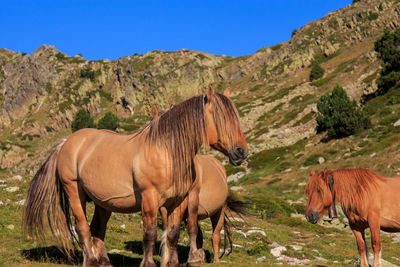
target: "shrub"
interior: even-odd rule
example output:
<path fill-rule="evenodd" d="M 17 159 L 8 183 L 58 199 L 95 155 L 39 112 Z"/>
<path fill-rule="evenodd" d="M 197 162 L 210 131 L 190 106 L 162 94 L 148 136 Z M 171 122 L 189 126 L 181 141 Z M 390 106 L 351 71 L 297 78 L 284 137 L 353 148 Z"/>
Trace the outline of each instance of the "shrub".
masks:
<path fill-rule="evenodd" d="M 81 78 L 85 78 L 89 79 L 93 82 L 95 81 L 96 77 L 100 75 L 101 74 L 101 70 L 95 70 L 97 71 L 91 70 L 93 69 L 89 67 L 81 70 L 80 71 L 80 76 Z"/>
<path fill-rule="evenodd" d="M 316 118 L 317 124 L 317 132 L 328 131 L 328 138 L 339 138 L 349 136 L 357 132 L 357 131 L 368 127 L 370 123 L 364 111 L 359 108 L 354 100 L 351 101 L 342 87 L 337 85 L 333 90 L 331 94 L 327 93 L 320 98 L 317 104 L 317 106 L 319 113 Z"/>
<path fill-rule="evenodd" d="M 390 88 L 400 86 L 399 80 L 400 76 L 400 28 L 393 33 L 388 30 L 385 30 L 382 36 L 376 40 L 374 47 L 375 51 L 378 53 L 378 57 L 383 61 L 382 65 L 383 65 L 380 78 L 378 80 L 378 86 L 377 95 L 382 95 L 386 93 Z"/>
<path fill-rule="evenodd" d="M 119 124 L 117 116 L 110 112 L 107 112 L 99 121 L 97 127 L 99 129 L 108 129 L 114 131 L 118 128 Z"/>
<path fill-rule="evenodd" d="M 298 30 L 295 28 L 292 32 L 291 38 L 292 37 L 296 34 Z"/>
<path fill-rule="evenodd" d="M 80 109 L 75 115 L 73 120 L 71 124 L 72 132 L 74 132 L 84 128 L 95 128 L 94 120 L 93 119 L 90 115 L 90 113 L 83 109 Z"/>
<path fill-rule="evenodd" d="M 324 76 L 325 71 L 320 65 L 319 63 L 313 63 L 312 66 L 312 68 L 310 72 L 310 81 L 316 80 L 322 78 L 323 74 Z"/>

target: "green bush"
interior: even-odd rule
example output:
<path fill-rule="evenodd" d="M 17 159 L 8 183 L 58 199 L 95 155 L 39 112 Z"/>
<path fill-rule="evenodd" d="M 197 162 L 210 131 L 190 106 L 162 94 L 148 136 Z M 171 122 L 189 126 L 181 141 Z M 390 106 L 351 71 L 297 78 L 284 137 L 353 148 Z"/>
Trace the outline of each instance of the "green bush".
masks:
<path fill-rule="evenodd" d="M 119 124 L 117 116 L 110 112 L 107 112 L 99 121 L 97 127 L 99 129 L 108 129 L 114 131 L 118 128 Z"/>
<path fill-rule="evenodd" d="M 358 107 L 356 102 L 350 100 L 345 91 L 341 86 L 337 85 L 333 90 L 331 94 L 328 93 L 320 97 L 317 106 L 319 113 L 316 118 L 317 124 L 317 132 L 328 131 L 328 138 L 339 138 L 349 136 L 357 132 L 358 130 L 366 128 L 370 125 L 370 122 L 365 113 L 365 112 Z"/>
<path fill-rule="evenodd" d="M 323 74 L 324 76 L 325 71 L 320 65 L 319 63 L 313 63 L 312 66 L 312 68 L 310 72 L 310 81 L 313 81 L 322 78 Z"/>
<path fill-rule="evenodd" d="M 292 37 L 296 34 L 298 30 L 295 28 L 292 32 L 291 38 Z"/>
<path fill-rule="evenodd" d="M 400 87 L 400 36 L 400 28 L 393 32 L 393 33 L 386 29 L 381 37 L 376 40 L 374 47 L 375 51 L 378 52 L 378 57 L 383 61 L 382 65 L 383 65 L 380 78 L 378 80 L 378 87 L 377 94 L 382 95 L 386 93 L 390 88 L 395 87 Z"/>
<path fill-rule="evenodd" d="M 75 115 L 73 120 L 71 124 L 72 132 L 74 132 L 84 128 L 95 128 L 94 120 L 93 119 L 90 115 L 90 113 L 83 109 L 80 109 Z"/>
<path fill-rule="evenodd" d="M 85 79 L 85 78 L 89 79 L 93 82 L 94 82 L 97 76 L 101 75 L 101 71 L 100 69 L 95 71 L 91 68 L 90 67 L 80 70 L 80 77 Z"/>

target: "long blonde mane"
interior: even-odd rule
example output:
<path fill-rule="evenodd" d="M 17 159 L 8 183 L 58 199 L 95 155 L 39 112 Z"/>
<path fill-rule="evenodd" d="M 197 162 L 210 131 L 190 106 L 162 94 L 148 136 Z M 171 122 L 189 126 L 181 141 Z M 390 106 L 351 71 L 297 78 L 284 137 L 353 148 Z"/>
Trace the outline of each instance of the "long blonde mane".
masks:
<path fill-rule="evenodd" d="M 200 95 L 191 98 L 175 106 L 158 117 L 153 120 L 148 126 L 149 131 L 145 141 L 151 144 L 159 146 L 169 152 L 169 157 L 173 164 L 173 168 L 171 180 L 175 187 L 176 193 L 185 193 L 192 182 L 193 177 L 191 172 L 194 170 L 193 163 L 193 159 L 202 145 L 208 145 L 208 139 L 205 112 L 206 96 Z M 228 149 L 232 149 L 238 139 L 239 127 L 239 122 L 237 112 L 233 104 L 228 98 L 221 94 L 215 93 L 213 101 L 213 117 L 218 133 L 219 139 L 227 142 Z"/>

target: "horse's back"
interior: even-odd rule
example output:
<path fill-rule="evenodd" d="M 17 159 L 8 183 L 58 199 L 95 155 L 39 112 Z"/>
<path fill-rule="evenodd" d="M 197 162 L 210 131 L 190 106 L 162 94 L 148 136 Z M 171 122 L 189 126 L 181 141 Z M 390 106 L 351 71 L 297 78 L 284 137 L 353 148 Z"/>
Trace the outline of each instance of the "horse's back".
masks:
<path fill-rule="evenodd" d="M 122 212 L 129 212 L 135 206 L 137 206 L 133 183 L 132 166 L 133 155 L 129 148 L 129 136 L 124 135 L 120 135 L 110 131 L 91 129 L 83 129 L 71 135 L 66 141 L 60 151 L 57 167 L 60 174 L 60 178 L 65 182 L 69 182 L 77 179 L 80 185 L 93 201 L 107 209 Z"/>
<path fill-rule="evenodd" d="M 201 168 L 201 186 L 199 196 L 199 208 L 198 213 L 199 219 L 203 219 L 208 217 L 216 212 L 225 204 L 228 194 L 228 190 L 226 178 L 226 173 L 224 168 L 222 164 L 216 159 L 210 156 L 199 155 L 195 157 L 195 163 L 199 164 L 199 168 Z"/>

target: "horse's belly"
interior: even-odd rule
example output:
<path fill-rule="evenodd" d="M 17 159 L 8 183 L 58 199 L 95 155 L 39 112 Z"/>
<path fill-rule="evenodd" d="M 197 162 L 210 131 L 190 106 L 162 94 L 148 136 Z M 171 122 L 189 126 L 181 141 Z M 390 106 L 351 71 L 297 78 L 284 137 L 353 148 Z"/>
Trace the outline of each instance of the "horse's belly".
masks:
<path fill-rule="evenodd" d="M 129 185 L 129 183 L 114 180 L 110 180 L 106 182 L 100 179 L 81 179 L 81 185 L 90 198 L 97 204 L 106 209 L 110 211 L 116 212 L 127 213 L 139 211 L 141 207 L 141 196 L 139 193 L 135 193 L 133 185 Z"/>

